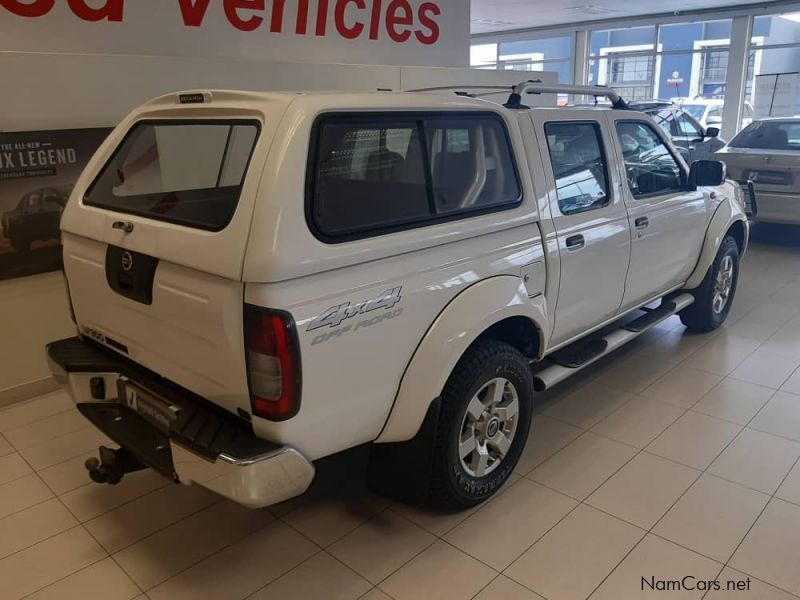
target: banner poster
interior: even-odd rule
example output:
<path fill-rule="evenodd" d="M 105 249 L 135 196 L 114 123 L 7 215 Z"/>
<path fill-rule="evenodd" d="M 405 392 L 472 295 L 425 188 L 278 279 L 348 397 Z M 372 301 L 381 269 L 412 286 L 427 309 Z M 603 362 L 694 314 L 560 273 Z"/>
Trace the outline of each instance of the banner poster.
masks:
<path fill-rule="evenodd" d="M 60 269 L 62 264 L 59 224 L 62 212 L 77 178 L 94 153 L 110 132 L 112 128 L 95 128 L 49 131 L 19 132 L 0 132 L 0 281 Z"/>

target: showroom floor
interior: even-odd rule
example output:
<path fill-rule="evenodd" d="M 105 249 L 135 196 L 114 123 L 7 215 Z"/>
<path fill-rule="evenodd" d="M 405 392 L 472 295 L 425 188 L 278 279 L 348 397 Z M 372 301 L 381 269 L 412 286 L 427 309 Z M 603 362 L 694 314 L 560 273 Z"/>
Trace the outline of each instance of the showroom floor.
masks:
<path fill-rule="evenodd" d="M 727 326 L 712 336 L 687 335 L 675 318 L 552 393 L 540 396 L 532 433 L 514 479 L 500 495 L 479 509 L 460 514 L 444 514 L 393 504 L 364 491 L 364 451 L 355 451 L 326 462 L 310 494 L 267 510 L 249 512 L 200 489 L 170 485 L 151 472 L 136 472 L 115 488 L 89 484 L 81 463 L 105 439 L 83 421 L 64 393 L 51 394 L 0 411 L 0 597 L 70 600 L 184 599 L 453 599 L 508 600 L 625 599 L 660 595 L 671 598 L 702 598 L 705 591 L 651 592 L 690 575 L 687 584 L 718 578 L 723 589 L 705 597 L 769 600 L 800 598 L 800 237 L 794 229 L 759 227 L 745 262 L 734 311 Z M 745 587 L 750 579 L 749 591 L 725 591 L 728 580 Z"/>

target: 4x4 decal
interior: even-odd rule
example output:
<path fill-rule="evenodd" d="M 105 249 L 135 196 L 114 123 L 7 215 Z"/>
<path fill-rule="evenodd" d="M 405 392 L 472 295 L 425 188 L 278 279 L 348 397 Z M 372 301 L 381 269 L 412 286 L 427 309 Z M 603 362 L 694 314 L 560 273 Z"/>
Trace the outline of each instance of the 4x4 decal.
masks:
<path fill-rule="evenodd" d="M 319 316 L 310 323 L 306 330 L 308 332 L 325 327 L 336 327 L 342 324 L 345 320 L 380 309 L 389 309 L 393 308 L 400 303 L 402 287 L 397 287 L 382 293 L 376 298 L 356 304 L 349 302 L 332 307 L 326 310 Z"/>

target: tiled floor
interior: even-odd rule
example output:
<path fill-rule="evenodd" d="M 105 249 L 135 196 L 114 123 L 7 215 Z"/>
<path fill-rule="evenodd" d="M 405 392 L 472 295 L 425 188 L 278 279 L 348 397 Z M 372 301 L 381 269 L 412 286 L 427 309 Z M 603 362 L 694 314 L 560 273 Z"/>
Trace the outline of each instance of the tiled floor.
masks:
<path fill-rule="evenodd" d="M 752 251 L 746 258 L 734 311 L 725 328 L 711 336 L 687 335 L 675 318 L 560 388 L 539 397 L 532 435 L 512 481 L 492 502 L 462 514 L 446 514 L 392 503 L 364 491 L 364 452 L 358 451 L 329 460 L 309 494 L 263 511 L 248 511 L 200 489 L 171 485 L 149 471 L 128 476 L 117 488 L 88 484 L 81 463 L 104 439 L 80 418 L 65 395 L 59 392 L 0 411 L 0 598 L 76 600 L 269 599 L 475 599 L 480 600 L 688 598 L 774 600 L 800 598 L 800 252 L 797 230 L 757 227 Z M 719 579 L 723 590 L 651 591 L 688 576 L 687 583 Z M 726 591 L 726 583 L 750 580 L 749 591 Z"/>

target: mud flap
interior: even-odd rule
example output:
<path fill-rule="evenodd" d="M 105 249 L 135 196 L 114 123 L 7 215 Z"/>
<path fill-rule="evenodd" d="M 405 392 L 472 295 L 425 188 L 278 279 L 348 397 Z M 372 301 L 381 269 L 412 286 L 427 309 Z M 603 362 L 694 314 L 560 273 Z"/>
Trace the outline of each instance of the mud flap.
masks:
<path fill-rule="evenodd" d="M 368 474 L 369 487 L 376 493 L 410 504 L 424 504 L 428 498 L 428 492 L 432 473 L 433 459 L 441 405 L 441 401 L 437 398 L 431 403 L 421 427 L 414 438 L 405 442 L 397 443 L 375 444 L 371 446 Z"/>

